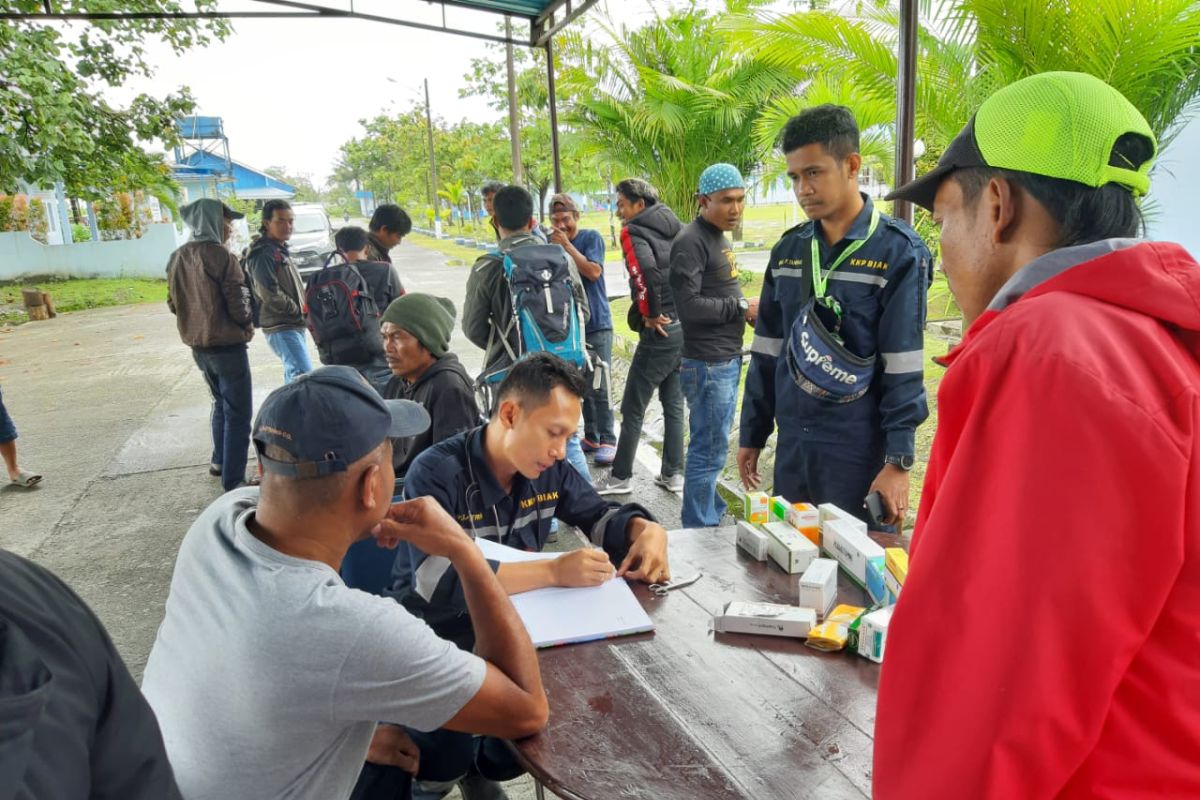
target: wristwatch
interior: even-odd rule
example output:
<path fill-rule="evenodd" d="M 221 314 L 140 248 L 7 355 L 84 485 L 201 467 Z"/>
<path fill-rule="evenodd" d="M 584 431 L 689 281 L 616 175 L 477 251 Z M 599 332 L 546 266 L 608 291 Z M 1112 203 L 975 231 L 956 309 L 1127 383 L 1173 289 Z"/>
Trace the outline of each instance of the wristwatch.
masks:
<path fill-rule="evenodd" d="M 749 301 L 746 297 L 741 297 L 738 301 L 738 307 L 741 312 L 744 313 L 749 309 L 750 305 Z"/>
<path fill-rule="evenodd" d="M 885 464 L 890 464 L 896 466 L 905 471 L 910 471 L 915 464 L 915 457 L 911 455 L 886 455 L 884 460 Z"/>

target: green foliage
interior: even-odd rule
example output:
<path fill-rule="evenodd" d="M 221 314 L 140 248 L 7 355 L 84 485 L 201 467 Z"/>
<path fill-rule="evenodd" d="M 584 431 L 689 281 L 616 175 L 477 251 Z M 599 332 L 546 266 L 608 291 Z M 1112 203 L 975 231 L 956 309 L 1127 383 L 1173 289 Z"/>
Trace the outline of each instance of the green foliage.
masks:
<path fill-rule="evenodd" d="M 143 189 L 165 201 L 174 186 L 160 156 L 147 152 L 140 143 L 157 141 L 168 147 L 175 143 L 174 119 L 191 111 L 194 103 L 186 88 L 158 99 L 141 93 L 122 109 L 102 100 L 101 88 L 121 86 L 130 76 L 151 76 L 142 44 L 147 37 L 168 42 L 177 54 L 229 34 L 228 22 L 176 19 L 104 21 L 69 29 L 30 20 L 9 20 L 0 26 L 0 190 L 15 190 L 22 182 L 41 187 L 62 180 L 69 196 L 93 200 L 115 192 Z M 56 0 L 54 10 L 62 13 L 129 11 L 129 6 L 111 0 Z M 184 10 L 174 0 L 140 0 L 136 10 L 143 12 L 172 12 Z M 38 12 L 43 4 L 29 0 L 0 0 L 0 10 L 7 12 Z M 196 0 L 195 7 L 202 12 L 215 9 L 217 0 Z"/>
<path fill-rule="evenodd" d="M 23 194 L 10 195 L 0 194 L 0 231 L 28 231 L 36 240 L 46 242 L 47 224 L 44 202 L 37 198 L 30 198 Z"/>
<path fill-rule="evenodd" d="M 34 280 L 26 278 L 16 283 L 0 284 L 0 305 L 16 305 L 21 303 L 21 288 L 33 285 L 52 295 L 56 310 L 61 313 L 103 307 L 147 303 L 165 303 L 167 294 L 167 284 L 165 280 L 123 278 L 107 279 L 72 279 L 64 280 L 51 278 Z M 0 324 L 19 324 L 28 320 L 24 310 L 10 314 L 0 314 Z"/>
<path fill-rule="evenodd" d="M 75 223 L 71 223 L 72 239 L 73 242 L 85 242 L 91 240 L 91 230 L 89 225 Z"/>
<path fill-rule="evenodd" d="M 791 73 L 764 60 L 746 58 L 717 25 L 720 18 L 694 8 L 657 19 L 637 30 L 600 16 L 600 25 L 610 41 L 604 48 L 583 40 L 577 33 L 564 36 L 563 51 L 572 61 L 562 69 L 562 83 L 572 98 L 568 114 L 584 136 L 584 148 L 599 158 L 617 180 L 631 174 L 648 179 L 680 217 L 689 218 L 695 210 L 694 196 L 701 171 L 710 164 L 721 161 L 732 163 L 748 176 L 761 165 L 767 146 L 754 136 L 756 122 L 773 102 L 791 92 L 797 84 Z M 732 4 L 740 10 L 749 4 Z"/>
<path fill-rule="evenodd" d="M 293 187 L 297 191 L 291 201 L 296 203 L 311 202 L 321 202 L 320 192 L 313 183 L 311 173 L 300 173 L 293 175 L 288 174 L 286 168 L 281 166 L 271 166 L 264 169 L 264 173 Z"/>

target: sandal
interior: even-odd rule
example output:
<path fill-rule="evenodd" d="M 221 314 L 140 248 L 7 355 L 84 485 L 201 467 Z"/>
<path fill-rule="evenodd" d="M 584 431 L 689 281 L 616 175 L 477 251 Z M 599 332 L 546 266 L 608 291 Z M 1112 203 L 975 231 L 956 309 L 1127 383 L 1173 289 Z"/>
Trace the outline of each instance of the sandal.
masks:
<path fill-rule="evenodd" d="M 24 488 L 30 488 L 38 484 L 43 480 L 43 476 L 26 470 L 21 470 L 16 478 L 11 479 L 11 484 Z"/>

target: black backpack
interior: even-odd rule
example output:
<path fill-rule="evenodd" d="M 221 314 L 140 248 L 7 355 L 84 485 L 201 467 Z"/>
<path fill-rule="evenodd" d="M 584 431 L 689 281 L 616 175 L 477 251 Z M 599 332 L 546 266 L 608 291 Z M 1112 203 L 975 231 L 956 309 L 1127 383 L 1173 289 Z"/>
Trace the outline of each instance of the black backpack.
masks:
<path fill-rule="evenodd" d="M 321 270 L 309 278 L 303 311 L 323 365 L 357 365 L 383 362 L 384 352 L 380 328 L 380 311 L 363 276 L 353 264 L 348 262 L 332 263 L 339 253 L 335 252 L 330 254 Z"/>

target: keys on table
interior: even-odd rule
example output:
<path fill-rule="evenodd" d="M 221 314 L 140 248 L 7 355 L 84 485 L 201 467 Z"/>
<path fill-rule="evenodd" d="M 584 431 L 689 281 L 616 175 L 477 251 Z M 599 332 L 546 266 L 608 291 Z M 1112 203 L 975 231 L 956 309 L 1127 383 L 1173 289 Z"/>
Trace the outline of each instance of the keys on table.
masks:
<path fill-rule="evenodd" d="M 692 585 L 702 577 L 703 573 L 696 573 L 695 575 L 688 578 L 662 583 L 651 584 L 648 588 L 655 595 L 661 597 L 666 596 L 670 591 Z"/>

